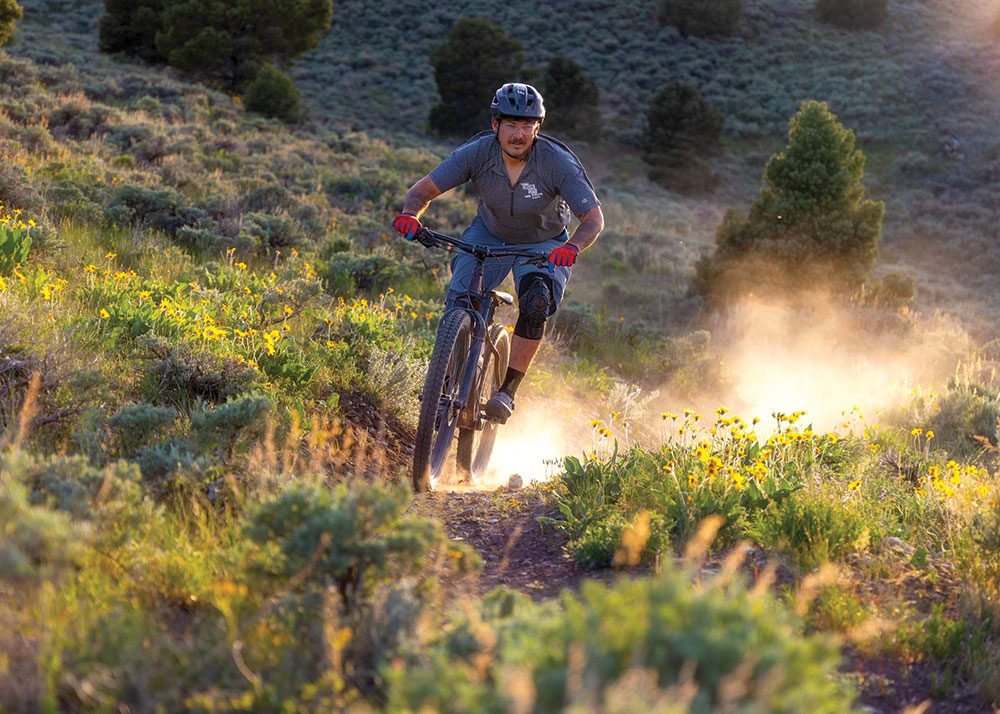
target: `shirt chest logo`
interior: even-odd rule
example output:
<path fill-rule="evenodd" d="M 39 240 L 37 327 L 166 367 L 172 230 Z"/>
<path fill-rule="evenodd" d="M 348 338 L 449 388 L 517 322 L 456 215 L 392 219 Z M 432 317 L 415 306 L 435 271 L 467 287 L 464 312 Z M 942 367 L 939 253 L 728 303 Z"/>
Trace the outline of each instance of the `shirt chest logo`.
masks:
<path fill-rule="evenodd" d="M 524 198 L 529 199 L 535 199 L 542 198 L 543 194 L 539 192 L 537 188 L 533 183 L 521 182 L 520 185 L 524 192 Z"/>

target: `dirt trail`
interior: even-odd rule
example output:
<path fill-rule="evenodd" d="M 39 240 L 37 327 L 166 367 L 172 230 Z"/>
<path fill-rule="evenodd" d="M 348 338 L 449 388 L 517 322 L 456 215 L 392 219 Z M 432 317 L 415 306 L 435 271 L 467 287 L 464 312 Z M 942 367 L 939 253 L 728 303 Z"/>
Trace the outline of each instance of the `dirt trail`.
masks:
<path fill-rule="evenodd" d="M 512 491 L 499 489 L 491 492 L 475 491 L 436 492 L 419 497 L 416 508 L 421 515 L 437 518 L 444 523 L 446 534 L 454 540 L 469 545 L 481 556 L 483 565 L 475 583 L 476 594 L 481 595 L 496 587 L 503 586 L 518 590 L 537 600 L 555 596 L 566 587 L 575 588 L 583 578 L 595 578 L 595 573 L 579 567 L 564 555 L 565 538 L 549 529 L 545 529 L 539 521 L 539 517 L 555 517 L 559 512 L 539 491 L 532 489 Z M 610 581 L 613 573 L 596 574 L 597 580 Z"/>

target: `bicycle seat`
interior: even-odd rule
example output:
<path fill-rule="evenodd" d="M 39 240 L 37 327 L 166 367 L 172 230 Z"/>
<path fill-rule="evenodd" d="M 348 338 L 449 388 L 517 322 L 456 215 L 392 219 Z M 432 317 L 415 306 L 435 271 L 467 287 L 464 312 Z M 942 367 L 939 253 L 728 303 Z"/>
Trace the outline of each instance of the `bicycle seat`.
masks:
<path fill-rule="evenodd" d="M 496 290 L 491 291 L 491 296 L 495 302 L 499 303 L 502 302 L 508 305 L 512 305 L 514 300 L 513 296 L 508 293 Z"/>

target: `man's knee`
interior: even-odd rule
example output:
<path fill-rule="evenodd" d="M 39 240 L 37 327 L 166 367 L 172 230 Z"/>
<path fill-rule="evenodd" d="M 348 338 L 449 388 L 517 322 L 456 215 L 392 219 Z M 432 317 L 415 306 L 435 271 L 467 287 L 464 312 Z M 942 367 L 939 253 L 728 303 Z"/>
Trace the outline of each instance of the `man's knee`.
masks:
<path fill-rule="evenodd" d="M 529 340 L 540 340 L 544 334 L 545 322 L 549 314 L 552 297 L 551 287 L 545 276 L 533 273 L 524 277 L 518 286 L 519 304 L 519 316 L 515 325 L 514 334 Z"/>

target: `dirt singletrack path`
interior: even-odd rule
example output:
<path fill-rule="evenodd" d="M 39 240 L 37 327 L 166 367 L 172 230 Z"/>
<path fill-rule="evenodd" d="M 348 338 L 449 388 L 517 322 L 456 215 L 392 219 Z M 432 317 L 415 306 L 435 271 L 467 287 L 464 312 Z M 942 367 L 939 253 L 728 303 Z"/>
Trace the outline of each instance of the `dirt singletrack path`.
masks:
<path fill-rule="evenodd" d="M 482 557 L 482 567 L 475 581 L 475 593 L 481 595 L 496 587 L 503 586 L 523 592 L 535 600 L 553 597 L 565 588 L 576 588 L 583 578 L 611 581 L 614 571 L 592 571 L 578 566 L 564 555 L 565 537 L 542 524 L 538 518 L 554 517 L 559 514 L 542 489 L 499 489 L 495 491 L 439 491 L 420 496 L 415 504 L 415 509 L 420 515 L 437 518 L 443 523 L 448 537 L 473 548 Z"/>

